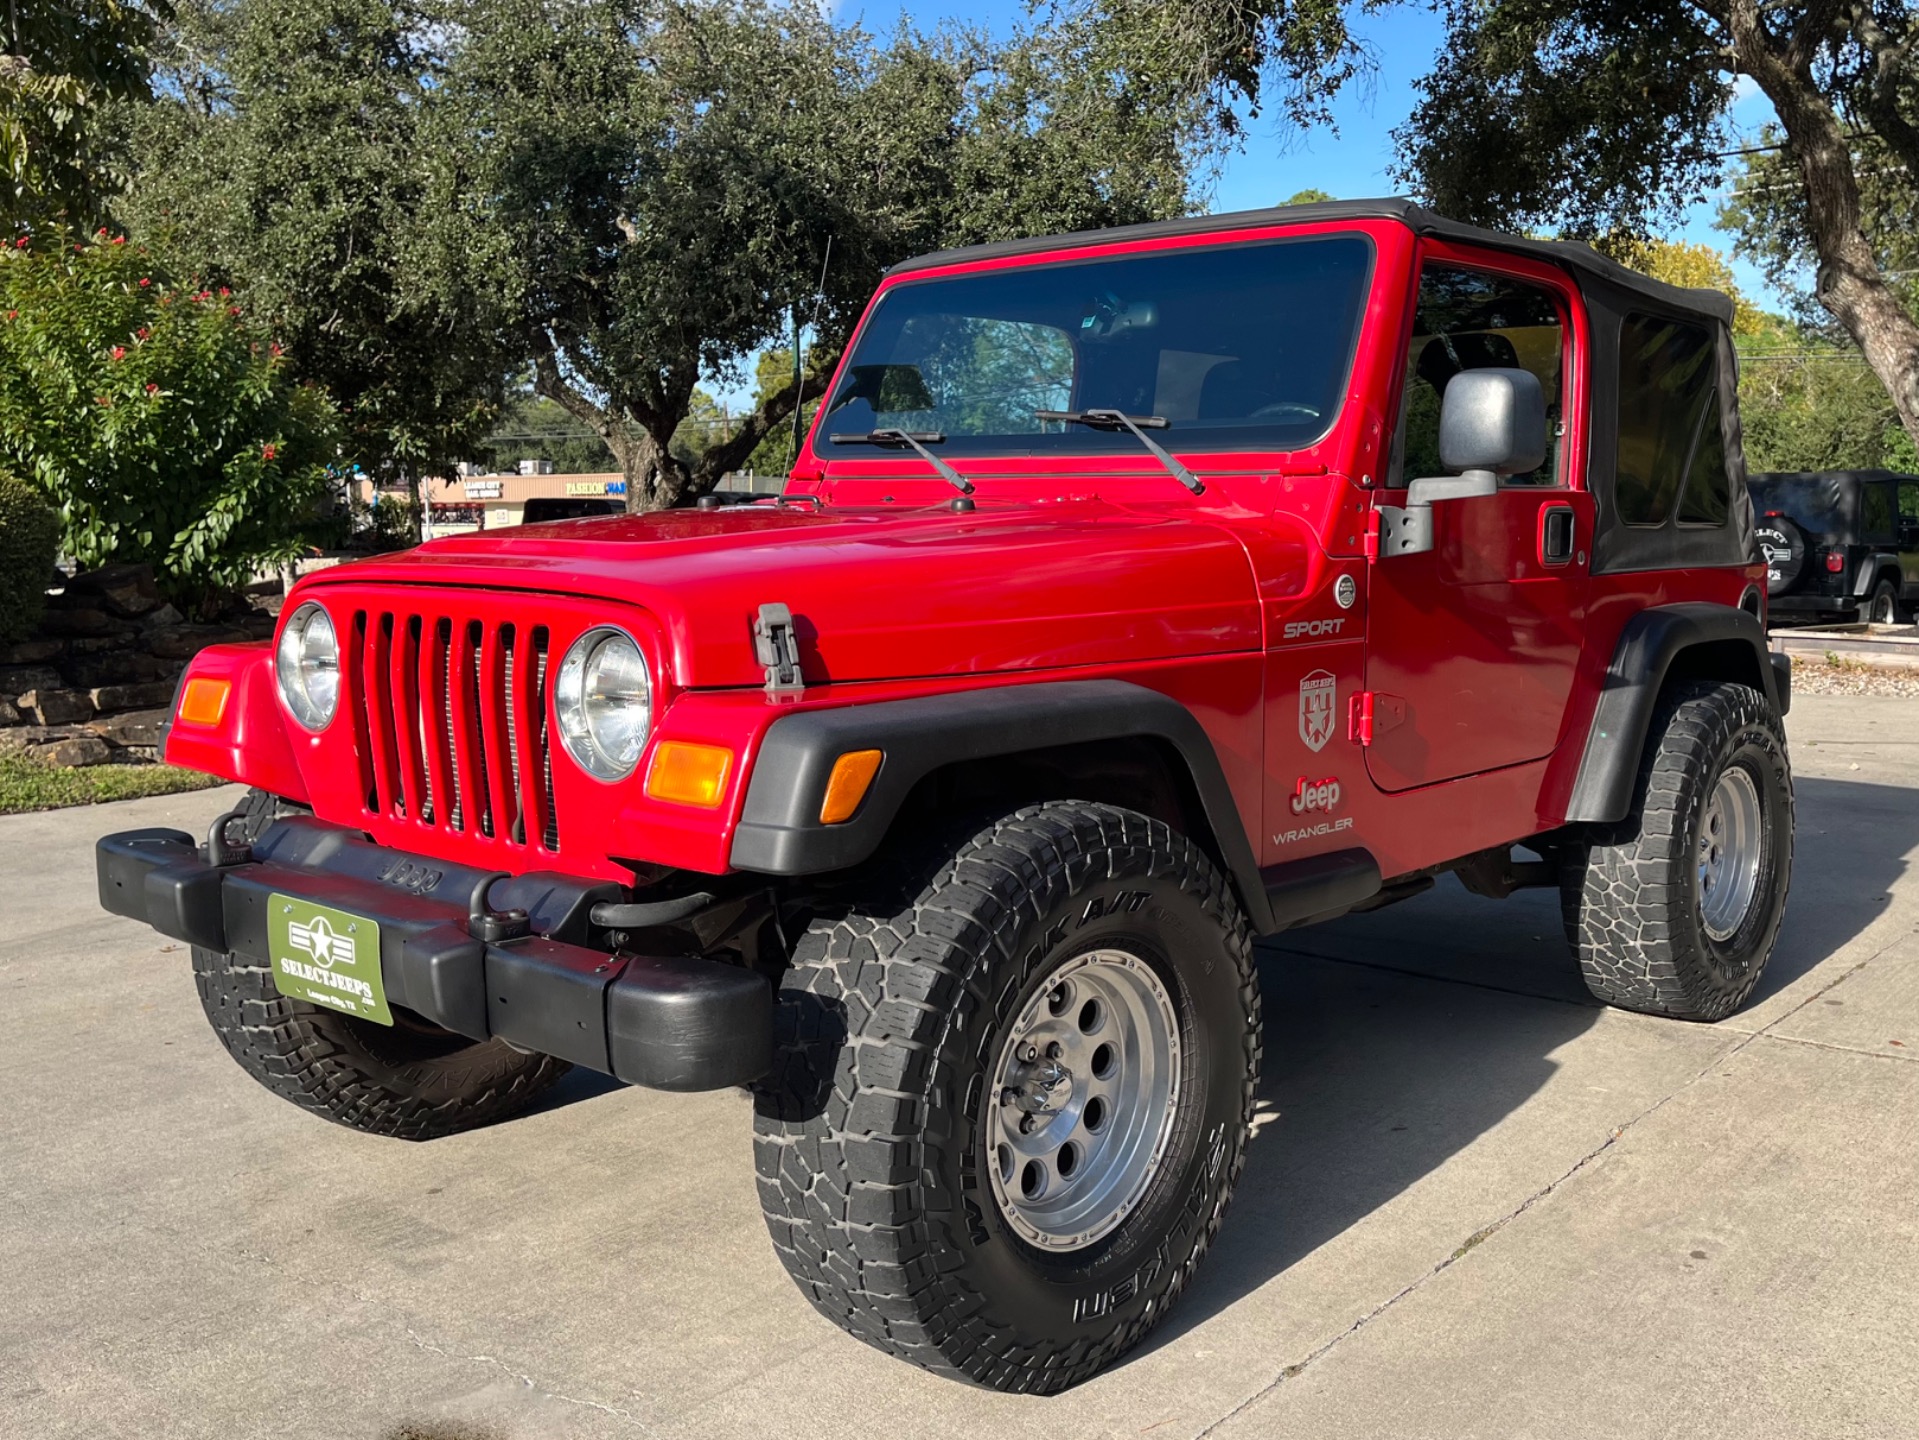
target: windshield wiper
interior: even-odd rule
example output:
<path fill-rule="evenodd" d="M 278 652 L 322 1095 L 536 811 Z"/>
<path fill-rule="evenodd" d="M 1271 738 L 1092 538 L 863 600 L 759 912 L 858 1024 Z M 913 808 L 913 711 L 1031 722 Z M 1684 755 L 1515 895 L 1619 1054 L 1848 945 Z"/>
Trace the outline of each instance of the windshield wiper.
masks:
<path fill-rule="evenodd" d="M 1204 493 L 1204 486 L 1195 474 L 1144 432 L 1143 427 L 1169 429 L 1171 422 L 1164 417 L 1156 415 L 1130 416 L 1119 410 L 1097 408 L 1077 411 L 1036 410 L 1034 418 L 1044 421 L 1086 425 L 1091 428 L 1107 430 L 1125 429 L 1135 435 L 1172 475 L 1196 495 Z"/>
<path fill-rule="evenodd" d="M 971 495 L 976 488 L 948 464 L 926 447 L 930 444 L 944 443 L 946 436 L 938 431 L 910 432 L 894 428 L 881 428 L 861 433 L 835 433 L 828 436 L 832 444 L 869 444 L 888 447 L 901 446 L 909 447 L 933 466 L 938 473 L 963 494 Z"/>

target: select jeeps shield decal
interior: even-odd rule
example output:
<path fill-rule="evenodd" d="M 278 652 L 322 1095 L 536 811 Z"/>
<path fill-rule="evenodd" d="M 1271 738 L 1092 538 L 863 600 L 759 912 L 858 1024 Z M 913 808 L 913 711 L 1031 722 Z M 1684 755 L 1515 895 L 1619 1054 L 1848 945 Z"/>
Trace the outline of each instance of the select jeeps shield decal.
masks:
<path fill-rule="evenodd" d="M 1314 752 L 1321 751 L 1333 735 L 1337 678 L 1330 672 L 1318 670 L 1307 674 L 1300 683 L 1299 698 L 1299 733 L 1304 744 Z"/>
<path fill-rule="evenodd" d="M 394 1023 L 383 992 L 378 922 L 290 896 L 276 894 L 271 897 L 268 930 L 269 961 L 280 994 L 386 1025 Z"/>

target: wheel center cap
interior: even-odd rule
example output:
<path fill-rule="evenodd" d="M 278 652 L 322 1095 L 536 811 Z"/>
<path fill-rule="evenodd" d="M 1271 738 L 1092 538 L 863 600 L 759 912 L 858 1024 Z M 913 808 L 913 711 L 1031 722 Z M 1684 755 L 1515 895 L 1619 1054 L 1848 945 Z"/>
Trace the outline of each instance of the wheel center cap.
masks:
<path fill-rule="evenodd" d="M 1047 1057 L 1025 1063 L 1014 1075 L 1009 1094 L 1012 1105 L 1029 1114 L 1049 1114 L 1062 1109 L 1071 1096 L 1073 1087 L 1073 1073 L 1056 1058 Z"/>

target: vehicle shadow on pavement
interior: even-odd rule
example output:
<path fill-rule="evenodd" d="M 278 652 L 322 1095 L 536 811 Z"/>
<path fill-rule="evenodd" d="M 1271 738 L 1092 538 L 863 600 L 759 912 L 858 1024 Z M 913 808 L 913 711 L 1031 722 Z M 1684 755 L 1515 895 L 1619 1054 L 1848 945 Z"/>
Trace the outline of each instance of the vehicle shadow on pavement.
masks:
<path fill-rule="evenodd" d="M 1584 998 L 1536 998 L 1474 981 L 1451 983 L 1378 967 L 1372 958 L 1348 962 L 1261 946 L 1266 1033 L 1264 1070 L 1254 1136 L 1236 1198 L 1210 1258 L 1154 1343 L 1165 1343 L 1234 1303 L 1414 1185 L 1533 1097 L 1558 1068 L 1552 1054 L 1596 1023 L 1598 1007 Z M 1334 922 L 1314 946 L 1320 953 L 1378 957 L 1382 948 L 1370 935 L 1354 940 L 1352 922 Z"/>
<path fill-rule="evenodd" d="M 1795 780 L 1796 828 L 1793 880 L 1778 946 L 1754 997 L 1755 1004 L 1783 988 L 1841 950 L 1885 912 L 1892 889 L 1908 871 L 1910 853 L 1919 848 L 1919 791 L 1911 787 L 1799 777 Z"/>
<path fill-rule="evenodd" d="M 1409 1188 L 1529 1100 L 1557 1070 L 1554 1052 L 1595 1024 L 1602 1010 L 1586 991 L 1564 940 L 1557 891 L 1528 891 L 1501 902 L 1473 896 L 1448 877 L 1432 891 L 1395 907 L 1275 938 L 1259 945 L 1267 1039 L 1256 1131 L 1233 1206 L 1208 1262 L 1148 1350 L 1171 1341 L 1253 1291 Z M 1803 977 L 1842 949 L 1879 917 L 1919 842 L 1919 806 L 1912 788 L 1803 778 L 1796 785 L 1798 815 L 1793 889 L 1780 939 L 1752 1004 Z"/>

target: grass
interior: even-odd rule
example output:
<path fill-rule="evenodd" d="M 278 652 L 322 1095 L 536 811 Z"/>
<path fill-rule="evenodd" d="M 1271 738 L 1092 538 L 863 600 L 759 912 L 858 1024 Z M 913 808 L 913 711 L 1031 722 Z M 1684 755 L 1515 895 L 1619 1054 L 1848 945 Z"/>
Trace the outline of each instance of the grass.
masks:
<path fill-rule="evenodd" d="M 226 783 L 213 776 L 164 764 L 108 764 L 70 769 L 54 766 L 23 751 L 0 749 L 0 815 L 200 790 Z"/>

